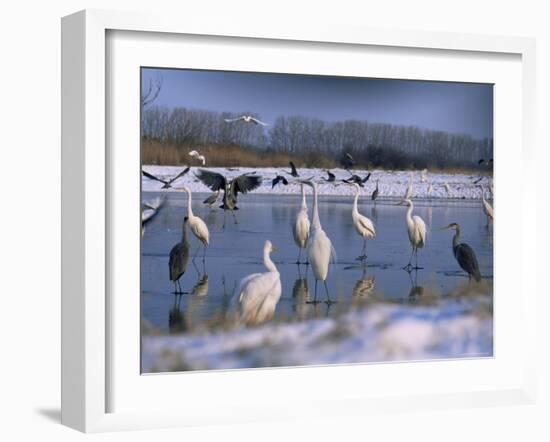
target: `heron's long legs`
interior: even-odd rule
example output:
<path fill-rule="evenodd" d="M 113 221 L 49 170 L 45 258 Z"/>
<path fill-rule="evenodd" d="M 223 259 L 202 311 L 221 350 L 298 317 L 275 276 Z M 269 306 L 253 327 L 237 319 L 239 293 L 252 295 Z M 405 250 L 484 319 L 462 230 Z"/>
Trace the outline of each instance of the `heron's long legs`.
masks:
<path fill-rule="evenodd" d="M 416 270 L 423 269 L 423 268 L 418 266 L 418 250 L 416 247 L 415 252 L 415 265 L 414 269 Z"/>
<path fill-rule="evenodd" d="M 415 251 L 415 247 L 413 246 L 410 257 L 408 264 L 403 267 L 404 270 L 410 271 L 412 268 L 411 262 L 412 262 L 413 255 Z"/>
<path fill-rule="evenodd" d="M 298 265 L 302 264 L 301 263 L 302 248 L 300 246 L 299 248 L 299 253 L 296 263 Z"/>
<path fill-rule="evenodd" d="M 315 278 L 314 296 L 314 297 L 313 301 L 306 301 L 307 304 L 317 304 L 320 302 L 318 301 L 317 300 L 317 290 L 318 280 L 316 279 Z"/>
<path fill-rule="evenodd" d="M 325 290 L 327 298 L 328 299 L 324 302 L 329 305 L 335 303 L 338 301 L 334 301 L 330 299 L 330 297 L 326 281 L 325 279 L 324 284 Z"/>

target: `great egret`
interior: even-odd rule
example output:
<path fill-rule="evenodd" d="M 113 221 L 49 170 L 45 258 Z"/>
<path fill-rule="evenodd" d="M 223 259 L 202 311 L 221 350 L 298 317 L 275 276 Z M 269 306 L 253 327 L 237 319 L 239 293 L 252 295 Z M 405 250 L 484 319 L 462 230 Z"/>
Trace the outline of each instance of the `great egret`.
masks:
<path fill-rule="evenodd" d="M 209 244 L 209 231 L 207 226 L 203 220 L 199 217 L 193 214 L 192 207 L 192 195 L 191 191 L 188 187 L 184 186 L 182 189 L 188 194 L 188 205 L 187 209 L 188 213 L 187 217 L 191 230 L 196 238 L 203 244 L 203 263 L 205 260 L 206 248 Z"/>
<path fill-rule="evenodd" d="M 286 186 L 287 184 L 288 186 L 288 181 L 285 177 L 281 175 L 277 175 L 272 181 L 272 189 L 277 185 L 280 183 L 281 183 Z"/>
<path fill-rule="evenodd" d="M 250 115 L 244 115 L 237 118 L 231 119 L 224 119 L 225 122 L 228 123 L 238 122 L 241 121 L 245 123 L 251 123 L 257 125 L 267 126 L 270 125 Z"/>
<path fill-rule="evenodd" d="M 326 172 L 328 176 L 328 178 L 325 178 L 323 177 L 324 180 L 328 182 L 335 182 L 335 174 L 330 171 L 331 170 L 326 170 Z"/>
<path fill-rule="evenodd" d="M 195 158 L 201 162 L 203 166 L 205 165 L 206 161 L 205 157 L 195 150 L 193 150 L 189 152 L 189 154 L 190 156 Z"/>
<path fill-rule="evenodd" d="M 376 187 L 374 191 L 372 192 L 371 199 L 372 201 L 376 201 L 377 198 L 379 194 L 379 180 L 376 180 Z"/>
<path fill-rule="evenodd" d="M 171 187 L 172 183 L 189 172 L 190 168 L 191 167 L 186 167 L 184 170 L 174 177 L 168 180 L 165 180 L 157 177 L 149 173 L 144 170 L 142 170 L 142 174 L 148 178 L 163 183 L 162 189 L 166 189 Z"/>
<path fill-rule="evenodd" d="M 430 197 L 431 197 L 431 196 L 433 192 L 433 187 L 432 183 L 429 183 L 427 190 L 427 196 Z"/>
<path fill-rule="evenodd" d="M 343 167 L 347 170 L 353 167 L 356 163 L 351 154 L 347 153 L 345 153 L 340 161 Z"/>
<path fill-rule="evenodd" d="M 318 198 L 317 185 L 313 182 L 309 180 L 301 182 L 313 188 L 313 195 L 314 199 L 313 210 L 313 217 L 308 240 L 308 254 L 309 262 L 313 270 L 315 278 L 315 284 L 314 299 L 311 303 L 317 303 L 316 297 L 317 291 L 317 284 L 319 280 L 323 281 L 325 288 L 327 298 L 326 303 L 331 304 L 334 302 L 330 298 L 326 281 L 328 274 L 330 259 L 333 253 L 333 247 L 330 240 L 322 228 L 320 221 L 318 209 Z"/>
<path fill-rule="evenodd" d="M 169 273 L 170 281 L 174 282 L 175 289 L 174 294 L 183 294 L 179 280 L 185 272 L 187 268 L 189 257 L 190 247 L 187 229 L 189 219 L 185 215 L 182 230 L 182 240 L 171 249 L 169 257 Z"/>
<path fill-rule="evenodd" d="M 310 231 L 310 222 L 308 217 L 308 213 L 305 193 L 304 184 L 301 184 L 301 189 L 302 201 L 300 209 L 297 214 L 293 228 L 293 234 L 294 240 L 299 249 L 299 253 L 296 264 L 300 264 L 302 249 L 306 249 Z"/>
<path fill-rule="evenodd" d="M 489 222 L 494 220 L 494 213 L 493 208 L 489 202 L 485 199 L 485 189 L 480 185 L 481 192 L 482 202 L 483 209 L 486 215 L 487 219 L 487 226 L 489 226 Z"/>
<path fill-rule="evenodd" d="M 410 174 L 408 187 L 407 188 L 403 199 L 406 200 L 408 200 L 412 198 L 413 188 L 412 190 L 412 185 L 413 173 L 411 172 Z"/>
<path fill-rule="evenodd" d="M 426 168 L 421 171 L 421 182 L 424 183 L 427 181 L 427 175 L 428 171 Z"/>
<path fill-rule="evenodd" d="M 456 223 L 452 223 L 440 230 L 455 230 L 455 233 L 453 237 L 452 246 L 454 256 L 462 269 L 468 273 L 470 281 L 472 277 L 478 282 L 481 280 L 481 276 L 478 261 L 472 248 L 468 244 L 460 242 L 460 226 Z"/>
<path fill-rule="evenodd" d="M 408 207 L 406 214 L 406 220 L 408 235 L 412 248 L 412 252 L 408 264 L 403 268 L 408 270 L 415 269 L 421 269 L 418 265 L 418 249 L 424 247 L 426 240 L 426 227 L 425 223 L 419 215 L 411 216 L 414 208 L 412 201 L 409 199 L 405 199 L 397 204 L 400 205 L 407 205 Z M 412 267 L 411 263 L 413 255 L 414 254 L 416 258 L 415 267 Z"/>
<path fill-rule="evenodd" d="M 450 197 L 452 196 L 452 192 L 450 187 L 448 183 L 446 182 L 445 181 L 443 185 L 446 191 L 448 196 Z"/>
<path fill-rule="evenodd" d="M 356 259 L 363 261 L 367 259 L 366 251 L 367 239 L 371 239 L 376 236 L 375 227 L 371 220 L 365 216 L 359 213 L 358 208 L 358 200 L 360 192 L 360 186 L 355 183 L 351 185 L 353 185 L 356 191 L 353 204 L 352 213 L 352 218 L 354 226 L 357 232 L 363 239 L 363 244 L 362 255 Z"/>
<path fill-rule="evenodd" d="M 290 168 L 291 166 L 291 170 L 290 172 L 286 171 L 285 172 L 296 178 L 297 177 L 299 177 L 299 175 L 295 166 L 293 162 L 291 160 L 289 163 Z"/>
<path fill-rule="evenodd" d="M 241 320 L 247 324 L 257 324 L 263 322 L 272 318 L 277 304 L 280 298 L 282 291 L 279 272 L 270 257 L 271 253 L 277 250 L 268 239 L 263 247 L 263 259 L 267 272 L 251 274 L 241 280 L 236 295 L 240 313 Z"/>
<path fill-rule="evenodd" d="M 220 208 L 224 209 L 224 215 L 226 210 L 229 210 L 233 213 L 235 224 L 237 221 L 233 210 L 238 210 L 237 203 L 237 197 L 239 192 L 244 194 L 255 189 L 261 185 L 263 179 L 259 176 L 255 176 L 250 173 L 243 174 L 236 177 L 231 180 L 226 179 L 224 176 L 218 173 L 202 169 L 199 170 L 196 176 L 201 182 L 214 191 L 220 190 L 224 191 L 223 202 Z M 225 225 L 225 216 L 224 218 L 224 227 Z"/>

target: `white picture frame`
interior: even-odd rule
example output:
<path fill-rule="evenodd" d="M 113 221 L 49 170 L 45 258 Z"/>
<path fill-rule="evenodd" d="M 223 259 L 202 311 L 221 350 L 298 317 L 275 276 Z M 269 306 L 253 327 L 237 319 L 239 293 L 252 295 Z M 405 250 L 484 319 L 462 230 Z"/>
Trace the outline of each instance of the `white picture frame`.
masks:
<path fill-rule="evenodd" d="M 292 45 L 307 42 L 313 44 L 336 44 L 340 47 L 374 46 L 382 50 L 392 48 L 469 52 L 482 59 L 485 54 L 505 54 L 519 58 L 521 66 L 521 103 L 519 127 L 521 148 L 514 154 L 520 156 L 525 171 L 534 163 L 535 45 L 533 39 L 442 33 L 365 29 L 310 24 L 298 27 L 279 23 L 268 26 L 263 23 L 214 22 L 207 18 L 182 21 L 176 17 L 92 10 L 87 10 L 63 18 L 62 25 L 62 360 L 62 423 L 85 432 L 209 424 L 212 418 L 219 422 L 243 422 L 289 418 L 297 415 L 298 409 L 291 404 L 274 403 L 271 407 L 253 407 L 253 396 L 224 413 L 221 400 L 218 412 L 207 415 L 199 405 L 194 413 L 182 408 L 113 411 L 109 405 L 111 352 L 107 330 L 112 320 L 108 296 L 109 276 L 110 209 L 109 164 L 106 123 L 109 117 L 107 65 L 109 53 L 106 39 L 109 32 L 151 32 L 168 36 L 187 35 L 279 41 Z M 301 416 L 320 417 L 328 415 L 327 403 L 339 404 L 337 414 L 359 415 L 382 409 L 389 412 L 411 409 L 451 408 L 533 402 L 535 389 L 535 339 L 526 339 L 516 375 L 496 388 L 466 387 L 460 392 L 446 391 L 444 386 L 424 394 L 391 394 L 372 397 L 359 392 L 354 398 L 329 391 L 326 397 L 309 398 L 307 411 L 300 407 Z M 528 276 L 528 256 L 535 256 L 535 229 L 530 228 L 534 220 L 536 193 L 518 189 L 523 205 L 520 233 L 521 273 L 521 306 L 523 314 L 520 318 L 523 338 L 534 337 L 536 294 L 534 283 Z M 225 375 L 238 377 L 240 382 L 263 382 L 264 371 L 215 374 L 220 383 Z M 292 370 L 271 370 L 277 376 L 291 376 Z M 354 366 L 355 375 L 363 368 Z M 469 368 L 475 373 L 475 363 Z"/>

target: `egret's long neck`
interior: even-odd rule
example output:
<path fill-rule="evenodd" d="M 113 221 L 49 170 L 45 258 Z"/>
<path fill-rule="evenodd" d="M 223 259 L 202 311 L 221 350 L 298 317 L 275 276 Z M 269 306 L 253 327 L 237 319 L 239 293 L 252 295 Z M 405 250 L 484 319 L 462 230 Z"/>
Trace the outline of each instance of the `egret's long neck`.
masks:
<path fill-rule="evenodd" d="M 356 189 L 356 193 L 354 199 L 353 207 L 352 212 L 355 214 L 359 213 L 358 212 L 358 203 L 359 193 L 359 189 Z"/>
<path fill-rule="evenodd" d="M 264 264 L 267 269 L 271 272 L 277 272 L 277 269 L 270 257 L 270 250 L 267 248 L 265 248 L 264 251 Z"/>
<path fill-rule="evenodd" d="M 457 226 L 455 229 L 455 233 L 453 237 L 453 248 L 456 248 L 460 243 L 460 230 Z"/>
<path fill-rule="evenodd" d="M 313 212 L 312 227 L 316 229 L 321 229 L 321 225 L 318 210 L 318 199 L 317 188 L 315 184 L 313 184 L 314 201 L 313 206 Z"/>
<path fill-rule="evenodd" d="M 190 191 L 188 191 L 188 218 L 191 219 L 192 219 L 194 215 L 193 216 L 192 207 L 192 196 Z"/>
<path fill-rule="evenodd" d="M 406 214 L 406 218 L 409 223 L 411 223 L 413 222 L 412 218 L 413 206 L 412 202 L 410 202 Z"/>
<path fill-rule="evenodd" d="M 301 193 L 302 199 L 301 208 L 305 210 L 307 210 L 306 198 L 304 186 L 302 183 L 301 188 Z"/>

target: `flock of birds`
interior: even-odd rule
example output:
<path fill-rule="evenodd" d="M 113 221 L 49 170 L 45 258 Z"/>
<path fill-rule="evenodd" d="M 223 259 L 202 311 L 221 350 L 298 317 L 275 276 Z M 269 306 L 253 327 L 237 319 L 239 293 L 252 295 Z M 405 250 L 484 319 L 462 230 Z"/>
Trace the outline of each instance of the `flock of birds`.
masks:
<path fill-rule="evenodd" d="M 296 264 L 300 265 L 303 251 L 307 254 L 306 265 L 310 265 L 315 278 L 314 299 L 307 303 L 317 303 L 317 284 L 323 282 L 326 298 L 324 302 L 330 305 L 336 301 L 331 299 L 327 284 L 330 264 L 336 255 L 330 238 L 323 229 L 319 214 L 318 185 L 312 178 L 301 178 L 294 164 L 290 161 L 290 171 L 283 171 L 295 179 L 292 183 L 301 186 L 301 202 L 292 227 L 292 234 L 299 253 Z M 282 292 L 280 274 L 270 256 L 277 248 L 267 239 L 263 248 L 263 262 L 267 272 L 250 274 L 241 280 L 234 298 L 242 313 L 242 320 L 247 321 L 251 318 L 264 320 L 272 314 Z M 202 260 L 204 265 L 207 249 L 210 244 L 210 235 L 208 227 L 202 219 L 193 213 L 191 190 L 185 186 L 179 189 L 187 193 L 187 210 L 183 220 L 181 241 L 172 248 L 169 257 L 169 276 L 175 287 L 175 294 L 184 294 L 179 281 L 186 270 L 190 255 L 188 228 L 203 246 Z M 231 211 L 237 224 L 235 213 L 239 193 L 245 194 L 259 187 L 263 178 L 254 172 L 245 173 L 230 179 L 217 172 L 199 168 L 195 177 L 214 192 L 202 202 L 211 207 L 223 192 L 221 207 L 224 211 L 224 229 L 226 210 Z M 355 189 L 351 215 L 353 225 L 358 236 L 363 240 L 362 253 L 357 259 L 366 265 L 367 255 L 367 241 L 376 239 L 376 230 L 373 221 L 359 212 L 358 201 L 362 188 L 370 177 L 371 172 L 361 178 L 350 170 L 354 163 L 350 154 L 346 154 L 342 161 L 344 168 L 350 172 L 350 177 L 337 182 L 334 173 L 326 171 L 328 176 L 322 180 L 337 185 L 349 185 Z M 411 254 L 407 265 L 402 267 L 409 272 L 420 269 L 418 262 L 418 251 L 426 245 L 427 225 L 420 216 L 413 214 L 414 208 L 412 200 L 412 174 L 404 196 L 397 204 L 406 206 L 405 222 L 411 247 Z M 458 264 L 468 275 L 470 280 L 481 281 L 481 275 L 476 255 L 469 245 L 460 241 L 460 225 L 452 223 L 440 230 L 454 230 L 452 245 L 453 254 Z M 142 224 L 152 218 L 162 205 L 164 198 L 158 198 L 146 204 L 142 214 Z M 188 167 L 170 180 L 163 180 L 142 170 L 143 176 L 163 183 L 162 189 L 170 188 L 175 181 L 190 171 Z M 480 185 L 482 192 L 482 206 L 487 218 L 487 223 L 493 220 L 494 213 L 490 204 L 485 198 L 485 189 Z M 313 190 L 313 202 L 312 217 L 310 222 L 305 190 L 308 186 Z M 277 175 L 272 181 L 272 188 L 279 184 L 287 185 L 291 183 L 284 175 Z M 251 117 L 244 116 L 239 119 L 226 121 L 242 121 L 257 124 L 265 124 Z M 205 165 L 206 158 L 194 150 L 188 154 Z M 375 201 L 379 194 L 378 180 L 370 199 Z M 427 178 L 427 171 L 421 171 L 421 178 L 424 183 Z M 193 261 L 199 252 L 197 248 Z"/>

